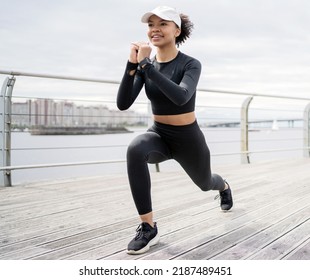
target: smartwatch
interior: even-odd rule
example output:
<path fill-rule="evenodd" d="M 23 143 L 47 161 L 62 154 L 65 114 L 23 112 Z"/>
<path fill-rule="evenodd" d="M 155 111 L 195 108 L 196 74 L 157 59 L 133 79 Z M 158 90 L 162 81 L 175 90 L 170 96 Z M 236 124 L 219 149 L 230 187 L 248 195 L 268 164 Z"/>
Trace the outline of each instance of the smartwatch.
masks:
<path fill-rule="evenodd" d="M 149 57 L 145 57 L 144 59 L 140 61 L 139 66 L 143 69 L 145 66 L 153 64 L 152 63 L 152 62 L 150 58 Z"/>

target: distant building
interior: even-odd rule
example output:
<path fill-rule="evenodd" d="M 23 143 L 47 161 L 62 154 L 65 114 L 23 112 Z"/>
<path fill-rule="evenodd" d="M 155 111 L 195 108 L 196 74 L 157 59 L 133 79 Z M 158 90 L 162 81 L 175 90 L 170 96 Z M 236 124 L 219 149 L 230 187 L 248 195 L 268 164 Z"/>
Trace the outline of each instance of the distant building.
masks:
<path fill-rule="evenodd" d="M 12 113 L 13 123 L 16 124 L 21 127 L 25 127 L 29 126 L 29 123 L 31 123 L 31 113 L 30 115 L 31 109 L 31 102 L 29 101 L 25 102 L 22 102 L 14 103 L 12 107 Z"/>
<path fill-rule="evenodd" d="M 128 125 L 147 124 L 147 117 L 130 110 L 126 111 L 111 110 L 107 106 L 100 104 L 89 106 L 81 105 L 77 106 L 74 102 L 62 101 L 57 102 L 51 99 L 37 99 L 33 100 L 28 100 L 24 102 L 12 103 L 12 121 L 13 125 L 21 127 L 42 126 L 107 126 Z"/>

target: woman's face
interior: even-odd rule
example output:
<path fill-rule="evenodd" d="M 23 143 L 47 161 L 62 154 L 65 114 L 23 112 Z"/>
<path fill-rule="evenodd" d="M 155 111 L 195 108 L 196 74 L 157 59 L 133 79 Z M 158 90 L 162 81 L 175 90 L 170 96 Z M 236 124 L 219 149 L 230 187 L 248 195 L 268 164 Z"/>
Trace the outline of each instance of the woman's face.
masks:
<path fill-rule="evenodd" d="M 148 32 L 147 34 L 151 43 L 155 46 L 157 47 L 161 47 L 172 44 L 175 45 L 175 41 L 176 37 L 180 35 L 180 30 L 174 22 L 172 21 L 163 20 L 163 19 L 155 15 L 154 15 L 149 18 L 148 25 Z"/>

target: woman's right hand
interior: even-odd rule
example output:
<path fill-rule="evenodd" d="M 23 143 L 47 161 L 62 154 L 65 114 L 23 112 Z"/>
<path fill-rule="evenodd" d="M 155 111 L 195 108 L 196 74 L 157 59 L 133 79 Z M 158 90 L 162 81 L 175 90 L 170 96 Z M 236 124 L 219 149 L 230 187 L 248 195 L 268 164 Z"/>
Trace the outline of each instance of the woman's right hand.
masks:
<path fill-rule="evenodd" d="M 131 42 L 129 61 L 132 63 L 138 63 L 146 57 L 150 57 L 150 55 L 152 51 L 152 49 L 148 42 L 133 42 L 132 44 Z"/>
<path fill-rule="evenodd" d="M 132 44 L 131 42 L 130 49 L 129 62 L 134 63 L 138 63 L 137 57 L 139 48 L 139 43 L 133 42 Z"/>

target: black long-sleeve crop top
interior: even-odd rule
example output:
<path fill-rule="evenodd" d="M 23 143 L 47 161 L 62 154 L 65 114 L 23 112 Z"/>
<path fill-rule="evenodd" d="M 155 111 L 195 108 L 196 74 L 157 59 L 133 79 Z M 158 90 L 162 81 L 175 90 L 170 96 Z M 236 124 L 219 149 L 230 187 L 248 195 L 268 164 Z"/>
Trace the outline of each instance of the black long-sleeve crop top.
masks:
<path fill-rule="evenodd" d="M 176 57 L 171 61 L 163 63 L 156 62 L 156 59 L 152 59 L 152 64 L 148 64 L 142 69 L 135 64 L 127 62 L 126 70 L 123 77 L 118 91 L 117 100 L 117 105 L 120 110 L 127 110 L 133 103 L 142 89 L 143 85 L 145 85 L 145 91 L 148 98 L 151 102 L 153 114 L 158 115 L 174 115 L 186 113 L 194 111 L 195 107 L 196 89 L 201 71 L 201 65 L 199 61 L 179 51 Z M 128 74 L 133 70 L 136 70 L 135 76 Z"/>

